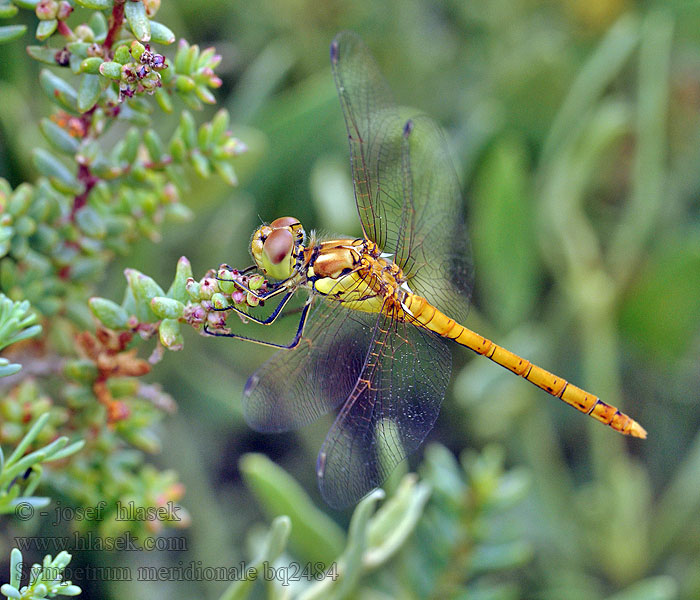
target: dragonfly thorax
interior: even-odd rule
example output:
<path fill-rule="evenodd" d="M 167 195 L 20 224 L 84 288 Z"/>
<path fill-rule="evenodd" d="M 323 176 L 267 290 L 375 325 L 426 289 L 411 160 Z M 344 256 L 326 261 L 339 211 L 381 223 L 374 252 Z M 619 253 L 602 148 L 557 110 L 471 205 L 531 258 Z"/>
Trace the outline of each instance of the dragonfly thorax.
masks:
<path fill-rule="evenodd" d="M 405 277 L 399 266 L 392 261 L 388 255 L 383 255 L 375 243 L 365 239 L 338 239 L 325 241 L 305 251 L 310 254 L 306 276 L 314 291 L 331 299 L 340 302 L 348 308 L 365 312 L 383 312 L 394 303 L 399 303 L 405 282 Z"/>
<path fill-rule="evenodd" d="M 289 278 L 298 267 L 298 262 L 303 256 L 305 233 L 301 223 L 295 217 L 281 217 L 268 224 L 261 226 L 254 232 L 251 242 L 251 254 L 258 268 L 271 278 L 281 280 Z"/>

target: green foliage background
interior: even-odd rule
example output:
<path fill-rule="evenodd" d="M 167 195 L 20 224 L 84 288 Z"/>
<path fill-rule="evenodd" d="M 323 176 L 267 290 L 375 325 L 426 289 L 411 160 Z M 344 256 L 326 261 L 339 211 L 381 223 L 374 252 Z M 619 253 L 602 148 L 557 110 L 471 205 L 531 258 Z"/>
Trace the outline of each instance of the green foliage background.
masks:
<path fill-rule="evenodd" d="M 335 32 L 349 28 L 360 34 L 374 53 L 400 104 L 409 104 L 427 112 L 445 127 L 462 181 L 476 267 L 474 306 L 466 325 L 624 409 L 649 431 L 648 441 L 626 440 L 491 364 L 455 347 L 452 385 L 431 439 L 458 453 L 495 444 L 503 449 L 507 468 L 517 468 L 529 481 L 526 496 L 496 525 L 529 548 L 508 575 L 513 586 L 498 598 L 635 599 L 700 598 L 700 410 L 700 111 L 700 4 L 676 1 L 535 2 L 531 0 L 351 2 L 183 0 L 163 3 L 158 19 L 190 42 L 215 46 L 223 56 L 218 102 L 231 111 L 233 133 L 250 147 L 236 164 L 240 185 L 233 190 L 216 179 L 198 180 L 184 201 L 196 214 L 190 223 L 168 226 L 159 244 L 143 239 L 131 255 L 112 262 L 98 293 L 105 298 L 122 298 L 124 267 L 138 268 L 164 285 L 171 280 L 178 256 L 187 255 L 197 276 L 222 262 L 246 266 L 248 238 L 259 221 L 293 214 L 309 229 L 354 235 L 360 233 L 352 199 L 346 136 L 329 66 L 328 47 Z M 201 561 L 204 566 L 237 565 L 255 555 L 258 522 L 270 522 L 280 504 L 260 502 L 266 495 L 243 484 L 240 459 L 246 452 L 263 452 L 295 477 L 326 513 L 316 490 L 314 465 L 329 419 L 295 434 L 260 436 L 247 428 L 238 403 L 246 379 L 269 354 L 265 349 L 220 339 L 202 338 L 188 331 L 183 352 L 168 354 L 149 376 L 177 400 L 179 412 L 163 421 L 159 467 L 176 469 L 187 490 L 183 501 L 191 515 L 186 552 L 82 553 L 81 564 L 172 565 Z M 24 46 L 33 43 L 29 36 L 0 48 L 0 174 L 14 186 L 35 176 L 29 150 L 42 143 L 37 122 L 52 110 L 36 89 L 39 67 L 26 57 Z M 77 581 L 91 598 L 217 597 L 227 587 L 224 581 L 139 582 Z M 364 585 L 363 598 L 424 597 L 421 586 L 434 582 L 429 566 L 415 567 L 406 556 L 387 561 Z M 339 535 L 331 521 L 310 514 L 320 540 Z M 295 324 L 283 322 L 273 334 L 290 339 Z M 350 514 L 330 515 L 345 530 Z M 309 543 L 311 533 L 297 532 L 296 544 Z M 442 541 L 435 528 L 432 541 L 437 555 Z M 162 117 L 163 132 L 172 128 L 171 117 Z M 309 556 L 298 544 L 291 557 Z M 469 577 L 458 565 L 451 573 Z"/>

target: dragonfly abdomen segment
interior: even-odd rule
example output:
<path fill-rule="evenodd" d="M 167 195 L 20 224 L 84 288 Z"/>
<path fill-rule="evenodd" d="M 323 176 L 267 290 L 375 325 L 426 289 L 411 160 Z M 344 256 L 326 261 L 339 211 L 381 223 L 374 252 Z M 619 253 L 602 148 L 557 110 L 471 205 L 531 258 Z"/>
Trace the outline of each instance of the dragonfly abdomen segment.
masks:
<path fill-rule="evenodd" d="M 646 439 L 646 432 L 638 423 L 615 407 L 604 402 L 597 397 L 519 356 L 449 318 L 423 298 L 413 294 L 407 294 L 403 301 L 403 309 L 415 319 L 422 326 L 444 337 L 452 339 L 456 342 L 486 357 L 582 412 L 624 434 Z"/>

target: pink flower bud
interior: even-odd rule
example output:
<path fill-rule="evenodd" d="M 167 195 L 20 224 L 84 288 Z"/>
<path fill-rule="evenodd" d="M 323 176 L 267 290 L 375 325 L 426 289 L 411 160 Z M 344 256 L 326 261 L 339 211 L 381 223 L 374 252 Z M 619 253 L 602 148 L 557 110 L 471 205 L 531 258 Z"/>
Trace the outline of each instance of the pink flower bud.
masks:
<path fill-rule="evenodd" d="M 58 5 L 57 19 L 62 21 L 68 18 L 73 11 L 74 10 L 70 3 L 65 0 L 61 0 Z"/>
<path fill-rule="evenodd" d="M 56 19 L 58 12 L 58 3 L 54 0 L 40 0 L 36 6 L 35 12 L 37 17 L 41 20 L 49 20 Z"/>

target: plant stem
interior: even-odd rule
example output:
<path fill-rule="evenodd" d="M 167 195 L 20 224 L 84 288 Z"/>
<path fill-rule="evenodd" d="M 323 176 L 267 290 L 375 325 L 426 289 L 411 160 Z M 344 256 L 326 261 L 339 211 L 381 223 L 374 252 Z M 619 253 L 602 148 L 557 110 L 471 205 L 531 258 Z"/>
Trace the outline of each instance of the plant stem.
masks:
<path fill-rule="evenodd" d="M 110 50 L 124 21 L 124 7 L 126 0 L 115 0 L 110 21 L 109 29 L 103 45 L 105 49 Z"/>

